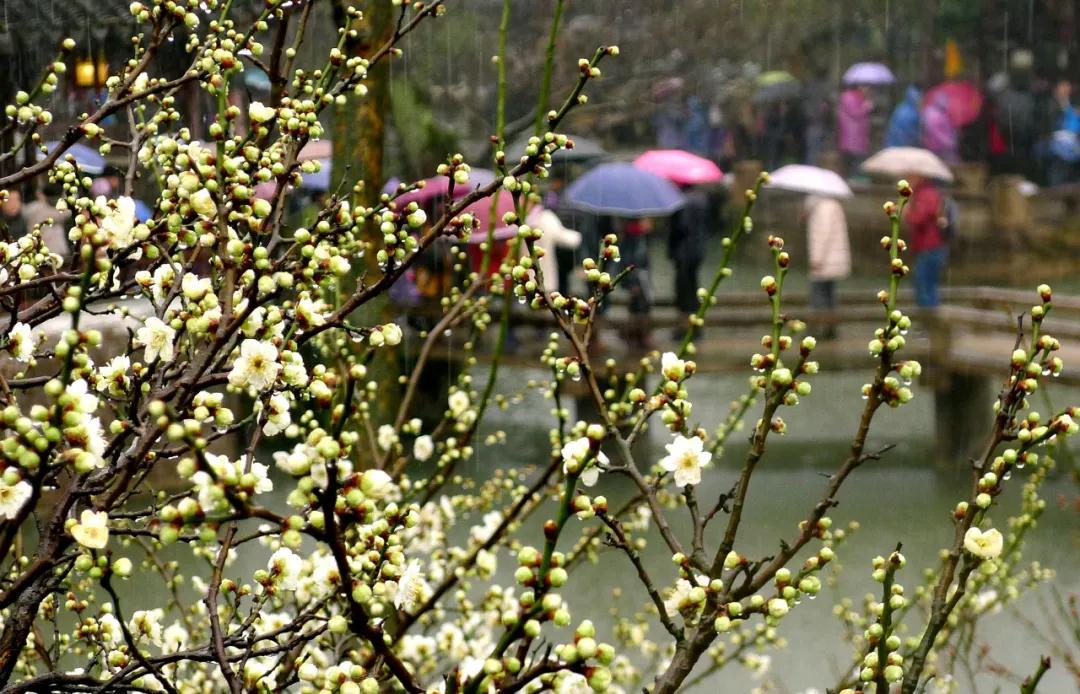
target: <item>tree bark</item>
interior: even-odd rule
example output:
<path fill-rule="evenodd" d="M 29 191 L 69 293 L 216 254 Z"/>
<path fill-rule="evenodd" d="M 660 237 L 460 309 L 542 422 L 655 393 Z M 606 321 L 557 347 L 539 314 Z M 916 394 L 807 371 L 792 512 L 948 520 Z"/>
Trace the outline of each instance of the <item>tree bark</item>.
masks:
<path fill-rule="evenodd" d="M 357 181 L 365 181 L 365 187 L 348 195 L 352 206 L 369 206 L 377 202 L 386 175 L 383 167 L 386 136 L 386 117 L 389 111 L 389 64 L 394 58 L 390 57 L 370 69 L 366 84 L 368 91 L 364 97 L 349 93 L 345 105 L 335 106 L 332 133 L 333 150 L 331 192 L 335 192 L 337 183 L 344 180 L 343 191 L 350 191 Z M 393 37 L 397 10 L 390 2 L 357 3 L 352 0 L 340 0 L 335 6 L 337 26 L 348 26 L 357 31 L 357 37 L 346 42 L 345 53 L 351 56 L 370 56 Z M 379 382 L 382 396 L 371 405 L 370 414 L 375 421 L 391 421 L 402 395 L 398 377 L 401 372 L 394 349 L 378 350 L 368 366 L 369 377 Z M 373 282 L 383 274 L 376 261 L 376 250 L 383 242 L 377 225 L 369 221 L 363 232 L 364 240 L 370 244 L 361 268 L 354 264 L 354 274 L 361 281 Z M 363 325 L 387 323 L 393 314 L 385 293 L 357 312 L 356 321 Z M 363 9 L 363 19 L 346 23 L 345 8 L 354 5 Z"/>

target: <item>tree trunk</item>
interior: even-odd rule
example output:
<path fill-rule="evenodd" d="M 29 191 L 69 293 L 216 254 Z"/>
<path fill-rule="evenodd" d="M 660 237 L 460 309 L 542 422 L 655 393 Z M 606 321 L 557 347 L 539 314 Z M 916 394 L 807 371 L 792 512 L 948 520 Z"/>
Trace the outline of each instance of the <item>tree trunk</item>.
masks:
<path fill-rule="evenodd" d="M 667 668 L 656 680 L 650 694 L 674 694 L 679 691 L 686 678 L 692 671 L 713 641 L 717 635 L 711 622 L 707 620 L 688 634 L 685 640 L 677 645 L 675 654 Z"/>
<path fill-rule="evenodd" d="M 349 93 L 345 105 L 335 106 L 332 133 L 333 150 L 331 192 L 337 191 L 337 184 L 344 179 L 343 194 L 349 197 L 352 206 L 369 206 L 377 201 L 385 178 L 383 167 L 386 132 L 386 117 L 389 111 L 389 62 L 394 58 L 388 57 L 370 69 L 366 84 L 368 91 L 364 97 Z M 358 34 L 346 43 L 346 55 L 370 56 L 393 37 L 396 10 L 390 2 L 358 3 L 348 0 L 341 0 L 334 8 L 338 27 L 346 25 L 345 7 L 354 5 L 363 9 L 363 18 L 347 25 Z M 391 421 L 402 395 L 398 381 L 400 370 L 395 350 L 378 350 L 368 366 L 369 377 L 379 382 L 381 397 L 371 404 L 370 415 L 375 422 Z M 354 265 L 358 281 L 373 282 L 383 274 L 376 261 L 376 250 L 383 240 L 376 224 L 369 222 L 363 233 L 370 250 L 365 255 L 362 266 Z M 392 309 L 384 293 L 357 311 L 352 320 L 362 325 L 372 325 L 390 322 Z M 365 186 L 361 190 L 348 193 L 357 181 L 365 181 Z"/>

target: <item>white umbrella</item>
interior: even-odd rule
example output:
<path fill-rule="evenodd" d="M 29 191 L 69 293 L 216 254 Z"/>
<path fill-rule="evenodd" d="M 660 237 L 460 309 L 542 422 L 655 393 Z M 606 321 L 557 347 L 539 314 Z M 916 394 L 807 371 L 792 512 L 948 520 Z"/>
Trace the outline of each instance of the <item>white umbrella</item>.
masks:
<path fill-rule="evenodd" d="M 951 182 L 955 179 L 949 168 L 937 155 L 926 149 L 915 147 L 888 147 L 873 155 L 863 163 L 862 168 L 865 172 L 898 177 L 914 175 Z"/>
<path fill-rule="evenodd" d="M 849 198 L 853 196 L 853 192 L 841 176 L 830 170 L 814 166 L 795 164 L 790 164 L 770 173 L 768 187 L 809 194 L 835 198 Z"/>

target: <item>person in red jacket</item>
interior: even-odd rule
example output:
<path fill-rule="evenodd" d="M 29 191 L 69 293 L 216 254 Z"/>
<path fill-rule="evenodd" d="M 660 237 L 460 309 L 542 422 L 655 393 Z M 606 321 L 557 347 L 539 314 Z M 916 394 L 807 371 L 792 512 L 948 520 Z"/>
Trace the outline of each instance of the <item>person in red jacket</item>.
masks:
<path fill-rule="evenodd" d="M 940 302 L 938 290 L 941 275 L 947 262 L 948 248 L 941 226 L 943 203 L 942 195 L 931 180 L 912 176 L 913 192 L 903 215 L 908 227 L 908 247 L 915 256 L 914 269 L 914 283 L 917 305 L 926 308 L 936 308 Z"/>

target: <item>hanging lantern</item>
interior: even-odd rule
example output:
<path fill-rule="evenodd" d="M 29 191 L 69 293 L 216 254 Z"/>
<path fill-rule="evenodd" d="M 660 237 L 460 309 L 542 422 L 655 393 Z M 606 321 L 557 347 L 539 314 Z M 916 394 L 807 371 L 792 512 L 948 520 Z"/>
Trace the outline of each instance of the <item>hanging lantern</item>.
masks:
<path fill-rule="evenodd" d="M 75 82 L 78 87 L 85 88 L 90 88 L 95 86 L 96 78 L 96 67 L 94 62 L 88 58 L 82 58 L 77 61 L 75 67 Z"/>

